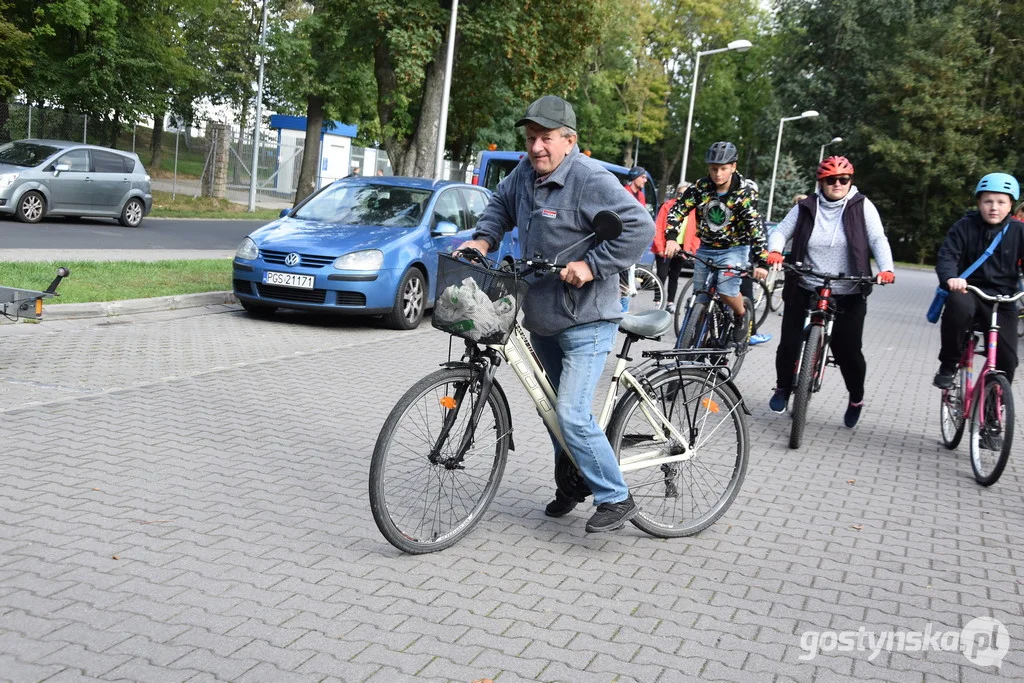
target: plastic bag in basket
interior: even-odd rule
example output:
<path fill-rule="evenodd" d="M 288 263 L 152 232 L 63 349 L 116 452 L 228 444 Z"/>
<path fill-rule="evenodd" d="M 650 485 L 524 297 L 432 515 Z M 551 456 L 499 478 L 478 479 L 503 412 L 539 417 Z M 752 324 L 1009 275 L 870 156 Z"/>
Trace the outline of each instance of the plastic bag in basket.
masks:
<path fill-rule="evenodd" d="M 468 277 L 459 284 L 447 287 L 435 303 L 434 320 L 437 325 L 454 334 L 479 342 L 490 343 L 501 341 L 514 324 L 516 309 L 514 298 L 510 296 L 502 297 L 495 302 L 491 302 L 472 277 Z"/>

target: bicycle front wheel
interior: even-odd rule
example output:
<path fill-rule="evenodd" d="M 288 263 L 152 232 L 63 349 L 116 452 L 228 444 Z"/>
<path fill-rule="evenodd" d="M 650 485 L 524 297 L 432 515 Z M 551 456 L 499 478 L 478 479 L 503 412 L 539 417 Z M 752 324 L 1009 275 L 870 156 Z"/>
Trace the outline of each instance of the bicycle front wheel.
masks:
<path fill-rule="evenodd" d="M 795 449 L 800 447 L 804 431 L 809 403 L 816 372 L 823 349 L 822 327 L 818 326 L 811 326 L 804 343 L 800 367 L 794 386 L 794 397 L 793 412 L 789 447 Z"/>
<path fill-rule="evenodd" d="M 983 394 L 983 401 L 977 401 L 972 410 L 972 417 L 969 432 L 969 448 L 971 465 L 977 482 L 984 486 L 989 486 L 998 481 L 1008 461 L 1012 444 L 1014 421 L 1014 409 L 1011 385 L 1003 374 L 987 374 L 984 381 Z"/>
<path fill-rule="evenodd" d="M 494 498 L 506 464 L 511 434 L 511 416 L 502 392 L 495 384 L 488 394 L 477 425 L 471 425 L 472 411 L 480 399 L 480 372 L 474 368 L 442 368 L 429 375 L 410 388 L 390 413 L 378 437 L 370 465 L 369 494 L 372 514 L 379 530 L 390 543 L 406 553 L 419 554 L 438 551 L 453 545 L 472 530 Z M 460 452 L 468 431 L 468 448 Z"/>
<path fill-rule="evenodd" d="M 766 319 L 771 307 L 771 294 L 763 281 L 755 280 L 753 286 L 753 292 L 754 296 L 753 301 L 752 334 L 756 333 Z"/>
<path fill-rule="evenodd" d="M 656 273 L 644 266 L 636 265 L 634 275 L 634 281 L 637 294 L 631 298 L 629 306 L 629 313 L 634 315 L 648 311 L 664 309 L 666 305 L 664 283 L 657 277 Z"/>
<path fill-rule="evenodd" d="M 943 390 L 941 395 L 940 418 L 941 433 L 945 447 L 951 450 L 956 448 L 960 442 L 964 431 L 965 424 L 963 412 L 964 400 L 962 378 L 963 373 L 959 368 L 954 377 L 953 384 L 949 389 Z"/>
<path fill-rule="evenodd" d="M 698 348 L 703 344 L 707 325 L 706 320 L 708 312 L 708 305 L 703 302 L 697 301 L 690 310 L 682 333 L 679 338 L 679 342 L 676 347 L 680 349 Z"/>
<path fill-rule="evenodd" d="M 676 336 L 678 337 L 685 324 L 685 318 L 687 307 L 687 302 L 693 287 L 693 281 L 691 277 L 680 290 L 675 304 L 674 319 L 674 328 Z"/>
<path fill-rule="evenodd" d="M 684 454 L 683 444 L 668 437 L 666 428 L 642 401 L 635 389 L 624 396 L 614 414 L 608 431 L 609 439 L 623 469 L 623 475 L 640 510 L 633 523 L 648 534 L 664 538 L 687 536 L 700 532 L 721 517 L 733 502 L 743 482 L 749 456 L 748 430 L 740 399 L 717 372 L 697 369 L 668 369 L 650 378 L 648 390 L 658 409 L 688 441 L 691 457 L 668 463 L 643 465 L 644 461 Z"/>
<path fill-rule="evenodd" d="M 783 308 L 783 300 L 784 278 L 781 274 L 775 278 L 770 290 L 770 306 L 771 310 L 781 313 Z"/>

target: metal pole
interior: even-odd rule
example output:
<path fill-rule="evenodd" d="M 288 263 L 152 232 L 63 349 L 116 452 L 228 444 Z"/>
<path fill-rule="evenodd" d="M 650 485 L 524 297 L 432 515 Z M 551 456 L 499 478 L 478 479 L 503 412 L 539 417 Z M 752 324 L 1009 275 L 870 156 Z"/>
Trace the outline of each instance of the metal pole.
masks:
<path fill-rule="evenodd" d="M 87 134 L 88 116 L 86 113 L 83 117 L 83 144 L 87 144 Z"/>
<path fill-rule="evenodd" d="M 683 156 L 679 185 L 681 186 L 685 182 L 685 178 L 687 167 L 690 138 L 695 99 L 697 86 L 697 81 L 700 57 L 702 53 L 698 52 L 696 56 L 694 67 L 690 101 L 685 137 Z"/>
<path fill-rule="evenodd" d="M 260 59 L 258 81 L 258 88 L 255 112 L 255 122 L 248 202 L 248 212 L 254 212 L 256 207 L 256 196 L 258 165 L 258 157 L 260 141 L 263 91 L 264 87 L 264 76 L 267 16 L 268 8 L 267 0 L 263 0 L 260 40 Z"/>
<path fill-rule="evenodd" d="M 457 19 L 458 0 L 452 0 L 452 5 L 448 35 L 448 40 L 444 80 L 438 134 L 435 155 L 434 180 L 440 180 L 442 175 L 450 91 L 452 75 L 452 66 L 454 50 L 454 43 Z"/>
<path fill-rule="evenodd" d="M 772 213 L 774 193 L 777 173 L 777 169 L 781 145 L 781 139 L 784 123 L 787 119 L 781 117 L 779 124 L 779 128 L 777 137 L 777 141 L 770 191 L 766 216 L 766 220 L 770 222 Z"/>
<path fill-rule="evenodd" d="M 822 162 L 823 158 L 824 150 L 826 146 L 827 145 L 822 145 L 820 149 L 819 158 L 819 164 Z"/>
<path fill-rule="evenodd" d="M 27 132 L 27 138 L 32 138 L 32 108 L 31 104 L 28 104 Z"/>
<path fill-rule="evenodd" d="M 172 201 L 175 197 L 176 193 L 176 184 L 180 133 L 180 119 L 175 118 L 176 127 L 175 150 L 172 183 Z"/>
<path fill-rule="evenodd" d="M 136 136 L 137 122 L 133 122 L 132 146 L 132 152 L 135 153 L 136 151 Z"/>

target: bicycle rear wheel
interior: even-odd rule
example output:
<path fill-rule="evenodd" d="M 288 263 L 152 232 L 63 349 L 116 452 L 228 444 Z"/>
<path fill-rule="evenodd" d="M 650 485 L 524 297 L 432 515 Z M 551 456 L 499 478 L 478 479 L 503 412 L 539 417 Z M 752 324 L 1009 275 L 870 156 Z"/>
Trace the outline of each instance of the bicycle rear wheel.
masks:
<path fill-rule="evenodd" d="M 620 400 L 609 426 L 609 440 L 624 470 L 623 475 L 640 510 L 632 523 L 648 534 L 664 538 L 687 536 L 700 532 L 721 517 L 733 502 L 743 482 L 749 456 L 749 437 L 741 400 L 715 370 L 667 369 L 651 377 L 648 390 L 658 407 L 680 433 L 688 437 L 693 456 L 676 462 L 643 466 L 630 470 L 629 458 L 649 455 L 649 459 L 682 454 L 682 444 L 664 438 L 664 427 L 655 419 L 648 419 L 639 394 L 632 390 Z"/>
<path fill-rule="evenodd" d="M 822 328 L 818 326 L 811 326 L 804 343 L 800 367 L 794 387 L 794 397 L 792 421 L 790 439 L 790 448 L 795 449 L 801 446 L 813 383 L 823 348 Z"/>
<path fill-rule="evenodd" d="M 419 554 L 441 550 L 454 544 L 472 530 L 494 498 L 506 464 L 511 434 L 511 416 L 502 391 L 495 383 L 488 395 L 477 425 L 472 431 L 469 447 L 461 457 L 458 452 L 465 434 L 470 430 L 471 415 L 480 397 L 480 371 L 465 367 L 448 367 L 426 376 L 407 391 L 392 410 L 380 431 L 370 464 L 369 495 L 372 514 L 379 530 L 390 543 L 406 553 Z"/>
<path fill-rule="evenodd" d="M 697 348 L 703 345 L 707 326 L 706 318 L 708 313 L 708 303 L 697 301 L 690 310 L 689 316 L 687 317 L 683 331 L 679 338 L 679 342 L 675 347 L 682 349 Z"/>
<path fill-rule="evenodd" d="M 940 425 L 943 442 L 946 448 L 951 450 L 956 448 L 960 442 L 964 432 L 965 424 L 963 412 L 964 400 L 963 371 L 959 369 L 954 376 L 953 385 L 948 389 L 942 391 L 940 410 Z"/>
<path fill-rule="evenodd" d="M 1003 374 L 986 374 L 984 381 L 984 415 L 980 409 L 981 401 L 974 404 L 969 431 L 969 448 L 971 465 L 976 481 L 983 486 L 989 486 L 998 481 L 1008 461 L 1012 444 L 1014 421 L 1014 409 L 1011 385 Z"/>
<path fill-rule="evenodd" d="M 637 293 L 630 299 L 629 308 L 629 313 L 634 315 L 652 310 L 659 310 L 665 308 L 666 304 L 664 284 L 653 271 L 644 266 L 636 265 L 634 275 L 634 281 Z"/>

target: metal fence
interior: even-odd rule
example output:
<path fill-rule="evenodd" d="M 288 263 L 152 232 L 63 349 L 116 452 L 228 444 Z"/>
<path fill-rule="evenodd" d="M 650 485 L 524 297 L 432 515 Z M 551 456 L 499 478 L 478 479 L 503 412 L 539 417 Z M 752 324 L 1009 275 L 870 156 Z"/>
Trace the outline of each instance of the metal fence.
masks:
<path fill-rule="evenodd" d="M 210 195 L 247 205 L 251 186 L 254 134 L 250 126 L 243 132 L 235 122 L 204 119 L 185 124 L 168 115 L 159 146 L 153 145 L 153 122 L 117 123 L 55 108 L 0 102 L 0 142 L 30 138 L 64 140 L 106 146 L 137 153 L 151 176 L 153 190 L 171 193 L 172 197 Z M 303 156 L 303 137 L 280 135 L 278 130 L 266 129 L 261 132 L 260 148 L 257 156 L 255 204 L 261 208 L 286 208 L 294 204 Z M 383 150 L 350 146 L 347 168 L 330 176 L 317 174 L 318 185 L 357 170 L 360 175 L 392 174 L 391 165 Z"/>

